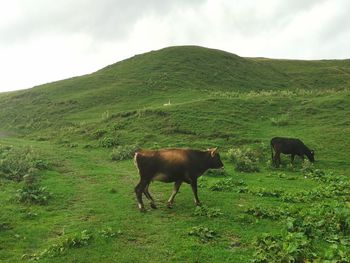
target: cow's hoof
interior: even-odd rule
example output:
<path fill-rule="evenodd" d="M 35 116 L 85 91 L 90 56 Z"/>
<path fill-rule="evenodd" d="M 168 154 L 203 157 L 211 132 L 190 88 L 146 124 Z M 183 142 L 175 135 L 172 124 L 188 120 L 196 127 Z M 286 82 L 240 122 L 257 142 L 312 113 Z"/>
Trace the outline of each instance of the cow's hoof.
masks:
<path fill-rule="evenodd" d="M 142 212 L 146 212 L 146 210 L 144 206 L 140 204 L 137 206 L 139 207 L 139 211 Z"/>
<path fill-rule="evenodd" d="M 199 207 L 203 205 L 199 202 L 195 204 L 197 205 L 195 206 L 199 206 Z"/>
<path fill-rule="evenodd" d="M 157 209 L 157 206 L 153 203 L 150 204 L 150 205 L 152 209 Z"/>
<path fill-rule="evenodd" d="M 171 203 L 167 203 L 167 207 L 170 209 L 174 208 L 173 207 L 173 204 Z"/>

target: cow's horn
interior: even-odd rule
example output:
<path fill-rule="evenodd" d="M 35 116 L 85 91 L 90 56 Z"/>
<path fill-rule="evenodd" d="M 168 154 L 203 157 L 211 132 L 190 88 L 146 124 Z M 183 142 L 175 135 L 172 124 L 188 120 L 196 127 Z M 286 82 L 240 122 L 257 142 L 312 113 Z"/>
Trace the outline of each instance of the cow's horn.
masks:
<path fill-rule="evenodd" d="M 211 152 L 211 156 L 213 157 L 217 151 L 217 148 L 217 147 L 210 150 Z"/>

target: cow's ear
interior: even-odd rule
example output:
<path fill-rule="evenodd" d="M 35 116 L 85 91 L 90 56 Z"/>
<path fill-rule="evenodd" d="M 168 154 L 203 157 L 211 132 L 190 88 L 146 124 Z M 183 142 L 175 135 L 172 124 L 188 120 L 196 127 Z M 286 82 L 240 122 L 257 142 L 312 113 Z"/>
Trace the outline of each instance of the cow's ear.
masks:
<path fill-rule="evenodd" d="M 214 157 L 217 152 L 217 148 L 217 147 L 210 150 L 212 158 L 213 157 Z"/>

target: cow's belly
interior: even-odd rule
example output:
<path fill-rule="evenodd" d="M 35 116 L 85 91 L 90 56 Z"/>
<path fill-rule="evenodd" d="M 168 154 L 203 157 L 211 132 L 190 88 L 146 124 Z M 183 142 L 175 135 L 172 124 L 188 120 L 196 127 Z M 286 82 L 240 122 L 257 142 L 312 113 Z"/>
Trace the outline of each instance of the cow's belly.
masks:
<path fill-rule="evenodd" d="M 158 173 L 151 179 L 155 181 L 168 182 L 185 181 L 186 181 L 186 178 L 182 177 L 184 176 L 174 175 L 170 173 Z"/>
<path fill-rule="evenodd" d="M 162 173 L 157 173 L 153 178 L 153 180 L 157 181 L 166 182 L 172 182 L 175 180 L 172 180 L 172 176 L 168 174 Z"/>

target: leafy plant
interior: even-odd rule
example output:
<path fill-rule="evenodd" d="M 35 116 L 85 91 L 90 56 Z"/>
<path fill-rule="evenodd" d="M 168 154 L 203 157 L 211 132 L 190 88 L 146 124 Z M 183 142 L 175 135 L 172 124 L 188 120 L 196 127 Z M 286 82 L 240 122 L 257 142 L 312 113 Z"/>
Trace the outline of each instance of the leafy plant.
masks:
<path fill-rule="evenodd" d="M 37 254 L 30 255 L 26 254 L 22 256 L 22 259 L 38 260 L 47 257 L 55 257 L 61 255 L 65 253 L 67 249 L 75 248 L 79 248 L 85 246 L 87 246 L 93 237 L 93 235 L 89 232 L 87 230 L 83 230 L 82 232 L 74 234 L 71 236 L 66 237 L 59 242 L 57 243 L 52 244 L 47 248 L 41 252 Z"/>
<path fill-rule="evenodd" d="M 235 188 L 239 187 L 240 186 L 244 186 L 246 185 L 243 180 L 237 181 L 232 178 L 232 177 L 228 177 L 230 178 L 227 178 L 219 180 L 210 186 L 209 189 L 213 191 L 231 191 Z"/>
<path fill-rule="evenodd" d="M 194 236 L 199 238 L 201 242 L 205 243 L 210 241 L 217 237 L 217 233 L 213 230 L 210 230 L 209 228 L 201 226 L 194 226 L 196 227 L 191 227 L 193 228 L 189 231 L 189 235 L 192 236 Z"/>
<path fill-rule="evenodd" d="M 322 257 L 315 259 L 314 263 L 345 263 L 350 262 L 350 252 L 349 247 L 343 246 L 345 245 L 332 244 L 324 253 L 324 255 Z"/>
<path fill-rule="evenodd" d="M 210 208 L 204 205 L 200 206 L 197 206 L 195 209 L 195 213 L 193 213 L 197 216 L 205 216 L 209 218 L 216 217 L 217 217 L 223 214 L 220 209 L 216 208 Z"/>
<path fill-rule="evenodd" d="M 228 150 L 227 155 L 228 159 L 232 161 L 235 165 L 235 169 L 236 171 L 245 172 L 257 172 L 260 170 L 258 165 L 259 161 L 259 155 L 257 151 L 252 150 L 249 148 L 242 149 L 238 148 L 234 149 L 232 149 Z"/>
<path fill-rule="evenodd" d="M 112 227 L 107 227 L 107 228 L 100 230 L 99 233 L 102 237 L 107 238 L 114 238 L 122 234 L 122 232 L 123 231 L 119 230 L 116 231 L 111 228 Z"/>
<path fill-rule="evenodd" d="M 0 157 L 0 171 L 5 178 L 12 180 L 18 181 L 22 180 L 23 176 L 29 173 L 30 169 L 38 165 L 36 158 L 36 156 L 33 151 L 30 147 L 20 148 L 15 148 L 9 147 L 11 148 L 3 148 Z"/>
<path fill-rule="evenodd" d="M 245 213 L 252 215 L 259 218 L 266 218 L 275 220 L 280 218 L 282 215 L 282 214 L 275 210 L 267 209 L 260 206 L 254 206 L 256 207 L 252 207 L 245 210 Z"/>
<path fill-rule="evenodd" d="M 120 161 L 129 159 L 133 158 L 133 156 L 138 147 L 137 145 L 126 145 L 122 146 L 119 146 L 113 149 L 111 155 L 111 159 L 114 161 Z"/>
<path fill-rule="evenodd" d="M 99 129 L 92 133 L 93 138 L 98 139 L 102 138 L 102 136 L 104 136 L 107 132 L 107 131 L 103 129 Z"/>
<path fill-rule="evenodd" d="M 265 234 L 257 238 L 254 243 L 255 250 L 254 254 L 254 258 L 253 262 L 257 263 L 280 262 L 297 262 L 299 263 L 308 262 L 313 259 L 312 247 L 309 241 L 306 236 L 302 233 L 288 233 L 283 235 L 273 235 Z"/>
<path fill-rule="evenodd" d="M 100 146 L 101 146 L 105 148 L 110 148 L 118 146 L 120 143 L 119 138 L 117 137 L 106 137 L 108 136 L 104 137 L 100 140 Z"/>
<path fill-rule="evenodd" d="M 24 179 L 24 184 L 22 188 L 22 189 L 17 190 L 17 197 L 19 202 L 25 203 L 38 204 L 42 205 L 47 204 L 48 201 L 51 197 L 51 193 L 47 191 L 45 187 L 40 186 L 37 181 L 36 176 L 33 174 L 28 174 L 23 177 Z"/>

